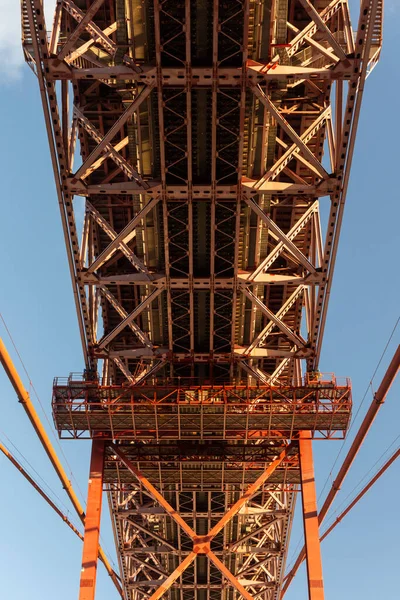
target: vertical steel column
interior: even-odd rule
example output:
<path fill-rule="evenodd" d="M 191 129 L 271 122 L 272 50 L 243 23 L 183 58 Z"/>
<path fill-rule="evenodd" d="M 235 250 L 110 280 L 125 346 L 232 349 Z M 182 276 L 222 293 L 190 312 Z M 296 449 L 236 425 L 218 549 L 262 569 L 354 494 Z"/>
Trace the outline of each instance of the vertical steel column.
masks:
<path fill-rule="evenodd" d="M 154 0 L 154 30 L 156 50 L 157 84 L 158 122 L 160 146 L 160 172 L 162 187 L 161 196 L 163 211 L 163 230 L 164 252 L 166 283 L 167 307 L 168 345 L 170 353 L 173 349 L 173 327 L 172 304 L 170 276 L 169 228 L 168 227 L 168 210 L 166 184 L 166 162 L 165 139 L 164 114 L 164 104 L 162 92 L 162 70 L 161 47 L 160 19 L 161 3 L 156 0 Z M 169 374 L 173 377 L 173 364 L 171 361 Z"/>
<path fill-rule="evenodd" d="M 186 100 L 187 134 L 187 187 L 188 193 L 187 197 L 188 207 L 188 225 L 189 229 L 188 233 L 189 255 L 189 305 L 190 313 L 189 317 L 190 329 L 190 349 L 192 356 L 195 351 L 195 308 L 193 279 L 194 267 L 194 256 L 193 233 L 194 228 L 193 213 L 193 198 L 192 194 L 193 178 L 193 154 L 192 131 L 192 78 L 191 55 L 191 19 L 190 0 L 185 0 L 185 44 L 186 48 L 185 53 L 186 65 L 185 65 L 187 77 L 186 84 Z M 195 376 L 194 365 L 192 362 L 191 371 L 191 375 Z"/>
<path fill-rule="evenodd" d="M 312 447 L 311 432 L 301 431 L 299 437 L 300 472 L 304 530 L 306 557 L 309 600 L 324 600 L 324 594 L 320 545 L 315 482 Z"/>
<path fill-rule="evenodd" d="M 85 523 L 81 574 L 79 600 L 94 600 L 95 596 L 95 592 L 97 569 L 97 563 L 99 544 L 101 512 L 105 448 L 105 444 L 104 440 L 93 440 L 91 458 L 87 500 L 87 509 Z"/>

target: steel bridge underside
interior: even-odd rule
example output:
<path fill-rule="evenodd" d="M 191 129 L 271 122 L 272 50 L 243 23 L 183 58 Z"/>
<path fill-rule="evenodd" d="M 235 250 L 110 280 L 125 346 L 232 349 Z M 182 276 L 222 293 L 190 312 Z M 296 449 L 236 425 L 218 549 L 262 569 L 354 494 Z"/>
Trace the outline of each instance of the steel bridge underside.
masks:
<path fill-rule="evenodd" d="M 318 364 L 364 80 L 378 59 L 381 43 L 382 1 L 362 0 L 358 32 L 352 31 L 347 0 L 202 0 L 58 0 L 52 30 L 48 38 L 40 0 L 22 0 L 23 42 L 26 60 L 39 78 L 86 366 L 86 380 L 56 382 L 53 397 L 54 419 L 61 436 L 93 438 L 92 470 L 108 494 L 126 600 L 156 599 L 164 593 L 172 600 L 235 600 L 240 597 L 279 600 L 296 494 L 304 485 L 298 450 L 314 437 L 341 437 L 347 429 L 351 411 L 350 383 L 303 381 L 302 365 L 312 372 Z M 265 473 L 270 474 L 230 518 L 217 525 Z M 81 600 L 95 597 L 91 576 L 81 578 Z M 83 225 L 74 216 L 79 202 L 85 202 Z M 97 365 L 102 365 L 102 382 L 96 380 Z M 303 463 L 313 464 L 307 449 Z M 170 581 L 183 562 L 186 568 Z M 324 216 L 321 226 L 320 197 Z"/>

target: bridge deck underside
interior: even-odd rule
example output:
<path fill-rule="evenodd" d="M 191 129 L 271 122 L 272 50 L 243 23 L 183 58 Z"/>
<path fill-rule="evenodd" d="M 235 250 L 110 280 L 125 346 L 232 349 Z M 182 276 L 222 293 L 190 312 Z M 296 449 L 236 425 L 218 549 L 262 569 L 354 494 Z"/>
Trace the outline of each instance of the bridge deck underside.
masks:
<path fill-rule="evenodd" d="M 121 544 L 121 555 L 136 576 L 129 576 L 129 570 L 125 571 L 125 587 L 131 593 L 156 589 L 159 584 L 158 579 L 173 571 L 190 552 L 193 543 L 171 518 L 164 514 L 140 486 L 130 483 L 124 485 L 124 492 L 117 491 L 115 483 L 110 485 L 113 515 Z M 281 545 L 289 525 L 294 496 L 292 485 L 287 484 L 284 492 L 282 485 L 269 483 L 253 499 L 249 506 L 235 517 L 212 541 L 212 550 L 233 573 L 240 573 L 239 578 L 245 584 L 257 574 L 257 589 L 272 594 L 276 593 L 277 585 L 273 580 L 278 581 L 280 574 L 278 570 L 286 549 Z M 243 484 L 227 484 L 220 488 L 205 489 L 199 487 L 183 489 L 176 482 L 169 484 L 163 483 L 163 495 L 195 532 L 204 536 L 223 516 L 244 490 Z M 199 598 L 216 600 L 222 597 L 233 597 L 233 591 L 224 581 L 218 569 L 204 556 L 198 555 L 196 560 L 169 592 L 171 598 L 193 598 L 193 593 Z M 153 582 L 145 583 L 140 573 L 144 563 L 152 574 Z M 262 560 L 268 567 L 270 577 L 266 578 L 257 564 Z"/>
<path fill-rule="evenodd" d="M 54 420 L 61 436 L 103 438 L 115 442 L 199 536 L 204 536 L 301 430 L 310 431 L 310 437 L 341 437 L 348 427 L 351 408 L 350 387 L 302 385 L 301 360 L 312 370 L 318 362 L 331 275 L 331 260 L 341 219 L 343 180 L 359 74 L 366 59 L 361 48 L 370 26 L 367 9 L 355 48 L 346 1 L 312 0 L 320 18 L 316 26 L 300 0 L 103 0 L 58 1 L 49 53 L 41 58 L 56 158 L 60 201 L 87 369 L 86 382 L 94 382 L 98 359 L 102 362 L 105 387 L 56 385 L 53 401 Z M 254 599 L 278 600 L 282 580 L 299 477 L 298 449 L 296 440 L 290 453 L 253 497 L 213 540 L 212 550 Z M 105 474 L 126 600 L 148 599 L 190 551 L 193 544 L 108 445 Z M 165 594 L 172 600 L 237 600 L 241 594 L 204 554 L 199 556 Z M 24 55 L 32 68 L 46 40 L 37 0 L 23 0 Z M 208 386 L 268 386 L 268 395 L 230 397 L 225 390 L 210 399 Z M 73 208 L 74 196 L 86 197 L 81 243 L 77 234 Z M 325 236 L 321 231 L 319 197 L 330 196 Z M 380 43 L 381 30 L 374 25 L 374 37 Z M 284 397 L 272 387 L 287 386 Z M 333 89 L 336 98 L 333 112 L 329 103 Z M 33 37 L 44 42 L 35 51 Z M 166 390 L 179 377 L 182 385 Z M 79 149 L 83 163 L 75 165 Z M 89 20 L 84 13 L 96 6 Z"/>
<path fill-rule="evenodd" d="M 307 17 L 294 2 L 218 2 L 192 2 L 165 0 L 161 4 L 128 2 L 130 23 L 127 29 L 117 27 L 120 63 L 129 47 L 138 63 L 154 65 L 157 79 L 167 70 L 182 70 L 183 83 L 168 84 L 168 78 L 142 101 L 132 120 L 119 130 L 111 143 L 119 152 L 119 160 L 106 151 L 80 176 L 88 197 L 86 226 L 88 271 L 81 276 L 89 287 L 91 315 L 101 303 L 103 334 L 93 348 L 95 356 L 108 359 L 108 375 L 117 382 L 129 377 L 134 381 L 157 364 L 158 376 L 189 376 L 224 382 L 247 377 L 248 365 L 268 377 L 289 377 L 300 375 L 292 354 L 302 348 L 309 357 L 301 322 L 304 299 L 304 264 L 279 244 L 276 234 L 244 200 L 243 176 L 255 182 L 276 167 L 269 180 L 289 184 L 318 185 L 322 176 L 296 152 L 281 169 L 277 163 L 292 145 L 292 139 L 267 111 L 261 99 L 248 88 L 242 77 L 248 59 L 267 63 L 271 56 L 271 44 L 285 44 L 291 34 L 285 24 L 290 17 L 300 30 L 307 22 Z M 83 161 L 87 159 L 136 96 L 147 92 L 139 82 L 84 80 L 75 85 L 76 121 Z M 314 196 L 260 194 L 255 186 L 249 195 L 286 236 L 301 222 L 292 238 L 299 252 L 317 262 L 319 218 Z M 328 105 L 330 80 L 322 80 L 315 85 L 272 82 L 266 92 L 294 131 L 300 136 L 315 123 Z M 290 59 L 285 49 L 274 51 L 284 64 L 324 66 L 324 60 L 314 48 L 303 48 Z M 212 73 L 219 69 L 237 69 L 237 84 L 224 85 L 211 76 L 200 85 L 186 75 L 205 67 Z M 94 262 L 105 254 L 112 241 L 152 199 L 154 206 L 106 261 Z M 322 117 L 307 140 L 307 146 L 316 159 L 321 160 L 327 121 Z M 94 21 L 102 31 L 111 23 L 114 2 L 105 2 Z M 126 185 L 127 173 L 137 190 L 137 194 L 117 194 Z M 90 67 L 86 54 L 70 64 Z M 245 289 L 240 284 L 245 277 L 253 277 L 252 285 Z M 272 322 L 263 305 L 284 324 Z M 121 318 L 136 314 L 122 329 Z M 272 6 L 277 21 L 271 25 L 269 14 Z M 340 13 L 334 13 L 338 26 L 342 26 Z M 269 265 L 259 268 L 270 256 Z M 320 9 L 328 2 L 317 2 Z"/>

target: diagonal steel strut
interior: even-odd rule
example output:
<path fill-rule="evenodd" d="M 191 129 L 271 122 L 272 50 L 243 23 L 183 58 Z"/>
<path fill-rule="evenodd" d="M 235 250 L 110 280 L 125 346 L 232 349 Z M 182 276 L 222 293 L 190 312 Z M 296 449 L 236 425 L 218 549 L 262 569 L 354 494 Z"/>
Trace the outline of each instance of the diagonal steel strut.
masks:
<path fill-rule="evenodd" d="M 234 574 L 230 572 L 211 550 L 211 541 L 233 518 L 241 509 L 256 493 L 288 455 L 292 448 L 292 444 L 287 445 L 273 462 L 265 470 L 254 483 L 249 486 L 245 492 L 207 534 L 198 536 L 180 515 L 141 472 L 117 445 L 111 443 L 111 448 L 127 468 L 147 490 L 166 512 L 182 529 L 193 540 L 193 550 L 152 595 L 150 600 L 158 600 L 173 584 L 190 565 L 195 559 L 197 554 L 205 554 L 246 600 L 252 600 L 252 596 L 248 593 Z"/>

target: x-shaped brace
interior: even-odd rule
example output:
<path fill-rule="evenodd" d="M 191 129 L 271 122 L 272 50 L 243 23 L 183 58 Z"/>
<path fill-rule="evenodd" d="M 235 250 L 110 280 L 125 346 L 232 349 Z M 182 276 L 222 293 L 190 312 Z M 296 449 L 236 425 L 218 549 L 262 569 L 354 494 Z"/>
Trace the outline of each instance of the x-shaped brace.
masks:
<path fill-rule="evenodd" d="M 189 537 L 193 543 L 193 550 L 162 583 L 156 591 L 151 595 L 150 600 L 158 600 L 173 584 L 192 563 L 198 554 L 206 555 L 229 581 L 246 600 L 254 600 L 237 578 L 219 559 L 211 549 L 211 541 L 256 493 L 288 455 L 293 445 L 288 445 L 256 480 L 206 535 L 198 536 L 180 515 L 142 473 L 135 467 L 133 463 L 124 453 L 119 446 L 111 444 L 112 449 L 125 466 L 136 478 L 165 511 Z"/>

